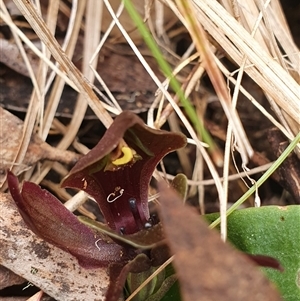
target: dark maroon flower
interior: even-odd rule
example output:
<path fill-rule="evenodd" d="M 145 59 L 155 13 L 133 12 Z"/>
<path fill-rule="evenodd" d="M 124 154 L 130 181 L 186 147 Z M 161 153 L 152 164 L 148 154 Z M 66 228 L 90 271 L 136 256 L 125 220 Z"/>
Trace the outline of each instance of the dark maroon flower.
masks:
<path fill-rule="evenodd" d="M 152 129 L 146 126 L 141 119 L 131 112 L 123 112 L 118 116 L 97 145 L 86 155 L 80 159 L 63 182 L 63 186 L 77 188 L 85 191 L 97 201 L 109 227 L 121 234 L 132 234 L 149 227 L 148 192 L 148 186 L 153 172 L 158 162 L 168 153 L 185 145 L 187 139 L 181 134 L 172 133 Z M 137 255 L 133 247 L 124 247 L 124 243 L 117 244 L 107 235 L 97 232 L 84 225 L 51 194 L 47 191 L 42 189 L 36 184 L 25 181 L 20 192 L 18 178 L 8 171 L 8 183 L 11 194 L 16 203 L 23 218 L 32 231 L 45 240 L 74 255 L 83 267 L 93 267 L 108 266 L 115 264 L 121 267 Z M 152 243 L 161 234 L 161 227 L 154 227 L 149 233 L 149 239 L 143 240 L 138 237 L 133 239 L 143 244 Z M 147 237 L 143 230 L 140 235 Z M 151 231 L 156 233 L 150 235 Z"/>
<path fill-rule="evenodd" d="M 141 119 L 134 114 L 128 111 L 120 114 L 113 123 L 99 142 L 88 154 L 81 158 L 62 182 L 62 186 L 80 189 L 86 192 L 97 201 L 109 227 L 118 232 L 124 234 L 132 234 L 142 229 L 147 226 L 149 221 L 148 198 L 148 186 L 154 170 L 159 161 L 168 153 L 186 145 L 186 138 L 182 134 L 152 129 L 146 126 Z"/>

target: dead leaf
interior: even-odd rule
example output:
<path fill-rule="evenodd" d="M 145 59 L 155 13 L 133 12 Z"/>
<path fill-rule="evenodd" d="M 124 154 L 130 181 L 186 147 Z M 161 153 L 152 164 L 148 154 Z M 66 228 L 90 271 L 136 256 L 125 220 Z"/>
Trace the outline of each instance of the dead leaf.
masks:
<path fill-rule="evenodd" d="M 25 282 L 26 282 L 26 280 L 18 275 L 12 272 L 8 269 L 3 266 L 0 265 L 0 290 L 5 289 L 3 288 L 9 287 L 15 285 L 21 284 Z"/>
<path fill-rule="evenodd" d="M 19 73 L 25 76 L 29 77 L 29 73 L 25 63 L 16 44 L 9 41 L 5 39 L 0 38 L 0 52 L 1 50 L 0 62 L 4 64 Z M 27 54 L 29 57 L 30 63 L 33 69 L 33 70 L 35 74 L 38 66 L 38 61 L 36 57 L 32 52 L 28 52 Z"/>
<path fill-rule="evenodd" d="M 97 67 L 97 71 L 100 75 L 107 86 L 117 100 L 123 110 L 130 110 L 136 113 L 139 113 L 147 110 L 153 102 L 154 96 L 157 86 L 129 47 L 123 44 L 105 48 L 105 53 L 100 55 Z M 26 113 L 33 87 L 30 79 L 21 75 L 21 72 L 26 75 L 26 66 L 15 60 L 15 71 L 4 65 L 2 67 L 0 77 L 0 83 L 6 83 L 1 85 L 1 106 L 6 109 Z M 72 118 L 74 109 L 74 100 L 77 96 L 77 92 L 65 85 L 55 116 L 60 117 Z M 82 61 L 82 49 L 81 38 L 79 38 L 76 50 L 76 58 L 73 59 L 76 66 L 81 69 Z M 164 80 L 156 63 L 154 58 L 150 56 L 145 56 L 146 60 L 159 79 Z M 98 119 L 89 107 L 84 119 Z M 103 93 L 103 88 L 97 80 L 94 85 Z M 45 97 L 45 104 L 48 105 L 49 93 Z M 30 65 L 35 65 L 32 61 Z"/>
<path fill-rule="evenodd" d="M 175 255 L 174 262 L 175 269 L 178 276 L 183 300 L 192 300 L 211 301 L 219 300 L 226 301 L 273 301 L 282 300 L 273 286 L 265 277 L 262 273 L 246 256 L 229 245 L 222 242 L 217 232 L 210 230 L 207 225 L 196 212 L 186 206 L 182 206 L 182 202 L 175 192 L 169 188 L 162 182 L 159 186 L 161 195 L 161 205 L 160 214 L 168 243 L 171 250 Z"/>
<path fill-rule="evenodd" d="M 1 214 L 0 221 L 0 239 L 1 243 L 0 254 L 0 264 L 24 278 L 41 289 L 50 296 L 59 301 L 90 300 L 104 301 L 105 297 L 105 292 L 108 286 L 109 280 L 106 272 L 106 268 L 90 269 L 84 269 L 78 264 L 76 259 L 71 255 L 44 241 L 31 232 L 26 226 L 9 194 L 0 193 L 0 210 Z"/>

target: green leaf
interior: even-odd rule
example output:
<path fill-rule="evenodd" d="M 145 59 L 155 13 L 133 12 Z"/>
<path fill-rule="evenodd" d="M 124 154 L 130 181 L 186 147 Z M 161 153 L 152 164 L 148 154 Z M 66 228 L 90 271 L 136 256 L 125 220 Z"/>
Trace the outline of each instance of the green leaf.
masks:
<path fill-rule="evenodd" d="M 177 301 L 175 300 L 179 301 L 181 300 L 179 291 L 178 289 L 178 293 L 175 294 L 177 295 L 172 295 L 170 298 L 170 292 L 175 285 L 176 282 L 179 283 L 175 280 L 177 279 L 176 275 L 171 275 L 171 276 L 165 279 L 156 293 L 155 293 L 149 297 L 148 297 L 146 301 L 168 300 Z"/>
<path fill-rule="evenodd" d="M 129 273 L 127 277 L 127 284 L 129 292 L 130 292 L 129 295 L 135 291 L 151 274 L 155 272 L 156 268 L 152 267 L 149 268 L 149 269 L 140 273 Z M 138 292 L 132 300 L 135 301 L 141 300 L 145 300 L 154 293 L 158 279 L 157 277 L 154 278 Z M 164 271 L 158 275 L 163 278 L 160 281 L 159 279 L 160 285 L 164 279 Z"/>
<path fill-rule="evenodd" d="M 259 254 L 271 256 L 279 260 L 284 269 L 282 273 L 270 268 L 262 268 L 270 280 L 274 282 L 280 291 L 285 301 L 289 301 L 300 300 L 300 205 L 292 205 L 283 207 L 277 206 L 266 206 L 258 208 L 251 208 L 234 211 L 228 218 L 228 238 L 238 249 L 251 254 Z M 205 217 L 211 222 L 220 216 L 217 214 L 210 214 Z"/>
<path fill-rule="evenodd" d="M 187 194 L 188 186 L 187 181 L 187 177 L 183 174 L 180 173 L 175 176 L 171 183 L 171 185 L 179 195 L 184 202 L 185 202 Z"/>
<path fill-rule="evenodd" d="M 161 300 L 162 301 L 180 301 L 182 300 L 181 297 L 179 285 L 178 281 L 176 281 L 165 295 Z"/>

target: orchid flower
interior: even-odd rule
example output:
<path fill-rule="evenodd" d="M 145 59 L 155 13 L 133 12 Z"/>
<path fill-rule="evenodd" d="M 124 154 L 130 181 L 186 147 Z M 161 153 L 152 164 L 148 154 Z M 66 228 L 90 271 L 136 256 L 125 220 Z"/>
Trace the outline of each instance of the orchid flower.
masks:
<path fill-rule="evenodd" d="M 67 187 L 76 188 L 84 191 L 96 200 L 106 220 L 108 226 L 117 232 L 124 234 L 131 234 L 143 229 L 151 224 L 148 206 L 148 186 L 153 173 L 156 166 L 163 157 L 168 153 L 186 145 L 186 138 L 181 134 L 152 129 L 146 126 L 139 117 L 132 113 L 127 111 L 118 116 L 97 145 L 86 155 L 79 160 L 62 183 L 62 187 Z"/>
<path fill-rule="evenodd" d="M 174 133 L 150 128 L 144 124 L 141 119 L 129 111 L 126 111 L 117 116 L 100 141 L 91 151 L 80 159 L 62 182 L 62 186 L 82 190 L 96 200 L 105 219 L 108 227 L 102 227 L 108 235 L 97 232 L 79 221 L 77 217 L 63 206 L 60 201 L 47 191 L 30 182 L 24 182 L 20 192 L 18 179 L 9 171 L 8 176 L 8 183 L 11 194 L 27 226 L 36 234 L 45 240 L 70 253 L 77 258 L 80 265 L 87 268 L 110 267 L 110 277 L 118 277 L 119 284 L 109 290 L 111 296 L 117 298 L 128 272 L 139 272 L 149 269 L 149 267 L 161 264 L 167 258 L 160 258 L 164 252 L 158 252 L 154 249 L 146 254 L 138 248 L 148 249 L 163 240 L 160 225 L 155 225 L 149 214 L 148 203 L 148 189 L 151 178 L 156 166 L 166 154 L 184 146 L 186 142 L 186 137 L 180 133 Z M 122 241 L 122 236 L 132 238 L 133 243 L 128 245 Z"/>

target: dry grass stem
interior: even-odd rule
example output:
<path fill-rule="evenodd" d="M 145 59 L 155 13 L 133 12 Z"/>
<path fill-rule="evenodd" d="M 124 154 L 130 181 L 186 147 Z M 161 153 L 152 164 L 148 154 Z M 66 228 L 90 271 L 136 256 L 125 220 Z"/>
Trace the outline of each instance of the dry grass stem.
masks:
<path fill-rule="evenodd" d="M 234 174 L 229 175 L 228 177 L 228 181 L 234 181 L 239 179 L 242 177 L 247 177 L 251 175 L 257 174 L 263 172 L 267 170 L 271 167 L 273 163 L 271 162 L 266 164 L 265 164 L 245 171 Z M 212 177 L 212 179 L 200 180 L 188 180 L 188 185 L 193 186 L 201 185 L 206 186 L 211 185 L 215 185 L 215 181 Z M 175 176 L 173 175 L 167 174 L 167 179 L 169 180 L 173 180 Z M 224 178 L 220 177 L 220 181 L 223 181 L 223 179 Z M 159 174 L 163 175 L 162 173 Z"/>
<path fill-rule="evenodd" d="M 43 42 L 48 46 L 49 50 L 53 56 L 75 84 L 90 106 L 102 123 L 107 127 L 112 123 L 112 119 L 105 109 L 102 106 L 97 97 L 93 91 L 90 84 L 77 69 L 73 64 L 68 57 L 66 57 L 61 48 L 57 42 L 51 34 L 48 29 L 41 17 L 39 16 L 34 7 L 33 4 L 24 0 L 16 0 L 15 3 L 18 7 L 27 20 Z"/>
<path fill-rule="evenodd" d="M 243 56 L 246 55 L 249 60 L 253 65 L 245 68 L 246 73 L 268 94 L 274 99 L 276 103 L 292 117 L 298 123 L 299 111 L 299 86 L 290 74 L 287 73 L 278 63 L 275 59 L 271 57 L 249 33 L 221 6 L 215 1 L 204 1 L 194 1 L 198 19 L 228 54 L 239 66 L 242 62 Z"/>

